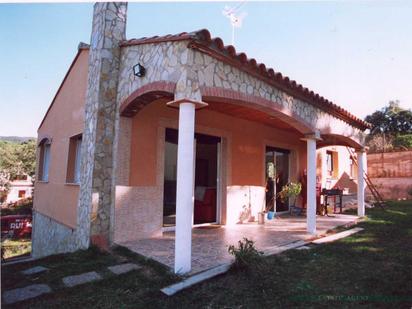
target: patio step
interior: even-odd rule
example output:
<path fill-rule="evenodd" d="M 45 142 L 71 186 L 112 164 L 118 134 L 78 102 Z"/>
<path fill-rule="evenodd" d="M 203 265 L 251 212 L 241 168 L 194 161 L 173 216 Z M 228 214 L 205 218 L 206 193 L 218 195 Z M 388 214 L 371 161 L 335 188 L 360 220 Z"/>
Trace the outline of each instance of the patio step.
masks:
<path fill-rule="evenodd" d="M 45 284 L 34 284 L 22 288 L 18 288 L 11 290 L 5 291 L 3 294 L 3 300 L 5 304 L 11 304 L 22 301 L 34 298 L 44 294 L 52 292 L 51 288 L 47 285 Z"/>
<path fill-rule="evenodd" d="M 284 251 L 301 247 L 308 243 L 302 240 L 297 240 L 299 241 L 296 241 L 282 245 L 269 248 L 265 249 L 264 251 L 264 255 L 266 256 L 278 254 Z"/>
<path fill-rule="evenodd" d="M 160 290 L 166 295 L 171 296 L 182 290 L 187 288 L 193 285 L 209 279 L 216 276 L 227 272 L 231 268 L 231 263 L 226 263 L 228 264 L 223 264 L 219 266 L 205 271 L 192 276 L 180 282 L 173 284 Z"/>
<path fill-rule="evenodd" d="M 338 233 L 332 235 L 317 239 L 311 242 L 314 244 L 320 244 L 332 242 L 349 236 L 353 234 L 357 233 L 363 230 L 363 228 L 358 227 L 356 228 L 355 228 Z"/>

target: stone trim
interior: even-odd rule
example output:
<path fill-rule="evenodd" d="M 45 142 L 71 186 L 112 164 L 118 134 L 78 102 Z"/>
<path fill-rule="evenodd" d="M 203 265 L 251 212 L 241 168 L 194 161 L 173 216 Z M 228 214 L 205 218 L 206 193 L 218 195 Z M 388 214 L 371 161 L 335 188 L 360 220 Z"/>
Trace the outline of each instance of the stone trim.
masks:
<path fill-rule="evenodd" d="M 81 180 L 78 211 L 78 231 L 83 236 L 79 238 L 84 246 L 88 248 L 90 240 L 103 247 L 108 247 L 113 237 L 113 221 L 115 193 L 116 132 L 119 126 L 117 98 L 117 91 L 120 63 L 120 42 L 125 39 L 127 2 L 110 2 L 108 3 L 98 2 L 94 6 L 92 32 L 89 59 L 88 87 L 86 96 L 85 115 L 85 127 L 82 146 Z"/>
<path fill-rule="evenodd" d="M 154 92 L 158 92 L 160 91 L 172 94 L 174 94 L 176 86 L 176 83 L 172 82 L 162 81 L 157 81 L 150 83 L 143 86 L 137 89 L 128 96 L 125 100 L 120 103 L 120 114 L 123 115 L 126 111 L 130 105 L 132 103 L 137 99 L 142 96 L 149 93 Z"/>

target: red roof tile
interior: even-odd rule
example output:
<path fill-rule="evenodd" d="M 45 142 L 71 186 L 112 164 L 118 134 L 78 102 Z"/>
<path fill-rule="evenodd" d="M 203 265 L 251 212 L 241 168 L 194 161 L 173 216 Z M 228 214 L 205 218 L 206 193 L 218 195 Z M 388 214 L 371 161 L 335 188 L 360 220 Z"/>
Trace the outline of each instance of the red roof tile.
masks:
<path fill-rule="evenodd" d="M 346 110 L 328 100 L 316 93 L 301 85 L 271 68 L 267 68 L 264 63 L 259 63 L 253 58 L 249 59 L 245 53 L 237 53 L 235 47 L 231 45 L 225 46 L 221 38 L 212 38 L 208 30 L 205 29 L 189 33 L 185 32 L 176 35 L 156 36 L 147 38 L 133 39 L 122 42 L 120 46 L 129 46 L 154 43 L 189 40 L 188 47 L 198 50 L 220 60 L 235 66 L 276 87 L 321 109 L 350 124 L 363 130 L 370 128 L 370 124 L 353 115 Z"/>

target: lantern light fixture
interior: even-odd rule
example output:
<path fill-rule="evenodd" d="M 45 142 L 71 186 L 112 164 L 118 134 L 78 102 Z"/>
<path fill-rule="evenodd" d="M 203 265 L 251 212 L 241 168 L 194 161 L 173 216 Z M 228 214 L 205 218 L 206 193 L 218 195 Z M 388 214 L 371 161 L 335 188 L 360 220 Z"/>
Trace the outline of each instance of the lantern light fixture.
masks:
<path fill-rule="evenodd" d="M 146 70 L 144 66 L 139 63 L 133 66 L 133 71 L 134 75 L 140 77 L 144 77 L 146 72 Z"/>

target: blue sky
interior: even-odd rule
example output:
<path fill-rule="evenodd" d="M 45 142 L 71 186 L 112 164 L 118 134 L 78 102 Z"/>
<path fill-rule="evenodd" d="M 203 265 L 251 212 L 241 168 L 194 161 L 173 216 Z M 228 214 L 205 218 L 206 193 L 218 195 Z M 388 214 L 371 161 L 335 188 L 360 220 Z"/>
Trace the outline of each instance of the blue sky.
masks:
<path fill-rule="evenodd" d="M 247 13 L 241 28 L 236 30 L 235 45 L 237 50 L 241 51 L 292 78 L 361 117 L 385 106 L 390 99 L 398 99 L 404 108 L 412 108 L 412 1 L 349 1 L 345 2 L 245 2 L 240 11 Z M 91 27 L 92 3 L 79 4 L 0 4 L 0 135 L 36 136 L 38 126 L 77 51 L 79 41 L 89 42 Z M 206 28 L 215 36 L 221 37 L 227 45 L 231 43 L 231 29 L 228 19 L 221 14 L 225 5 L 236 6 L 235 2 L 199 2 L 195 3 L 129 3 L 127 29 L 128 38 L 184 32 Z"/>

